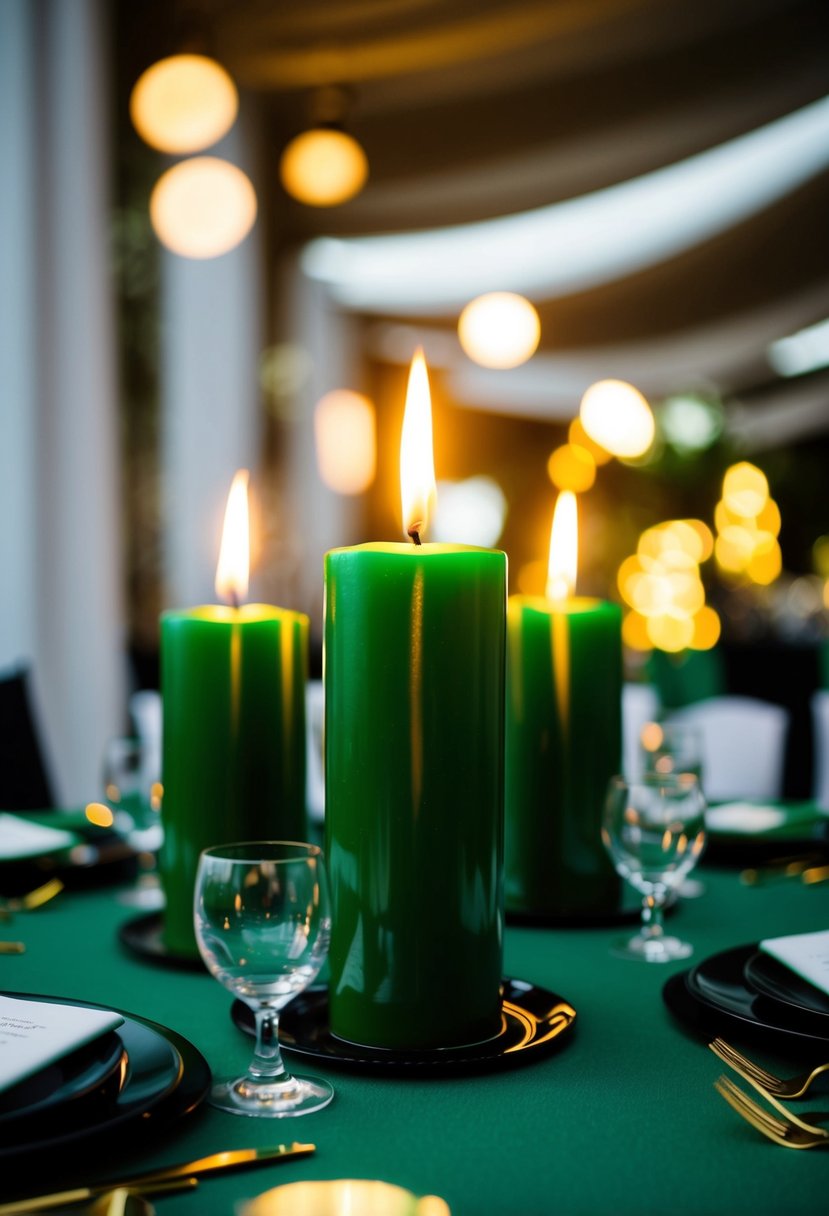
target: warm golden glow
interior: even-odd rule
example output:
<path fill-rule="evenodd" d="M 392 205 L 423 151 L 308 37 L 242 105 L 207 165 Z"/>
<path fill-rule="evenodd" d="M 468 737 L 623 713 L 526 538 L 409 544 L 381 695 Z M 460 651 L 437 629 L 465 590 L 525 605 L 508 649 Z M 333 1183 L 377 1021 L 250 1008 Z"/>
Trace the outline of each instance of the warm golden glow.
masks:
<path fill-rule="evenodd" d="M 215 588 L 218 596 L 236 607 L 247 595 L 249 582 L 250 544 L 248 502 L 248 471 L 243 469 L 235 474 L 228 497 L 215 582 Z"/>
<path fill-rule="evenodd" d="M 643 749 L 650 752 L 656 752 L 662 747 L 664 739 L 664 732 L 661 725 L 656 722 L 648 722 L 642 728 L 640 738 Z"/>
<path fill-rule="evenodd" d="M 114 822 L 114 815 L 111 809 L 104 804 L 96 802 L 91 802 L 85 806 L 85 816 L 88 822 L 98 827 L 107 828 L 111 827 Z"/>
<path fill-rule="evenodd" d="M 715 507 L 715 523 L 718 533 L 715 544 L 715 557 L 720 570 L 733 581 L 765 586 L 775 581 L 782 572 L 782 555 L 777 540 L 781 527 L 781 517 L 779 507 L 769 494 L 768 482 L 762 470 L 747 462 L 741 462 L 730 467 L 724 476 L 722 498 Z"/>
<path fill-rule="evenodd" d="M 142 74 L 134 86 L 130 100 L 130 115 L 137 132 L 146 143 L 163 152 L 182 154 L 199 151 L 210 146 L 223 136 L 234 123 L 238 110 L 238 96 L 235 84 L 225 69 L 213 59 L 196 54 L 180 54 L 157 61 Z"/>
<path fill-rule="evenodd" d="M 722 500 L 729 511 L 744 518 L 753 518 L 759 515 L 765 506 L 769 496 L 768 482 L 764 473 L 757 467 L 747 462 L 741 462 L 730 467 L 725 474 L 723 482 Z"/>
<path fill-rule="evenodd" d="M 713 536 L 702 520 L 670 520 L 647 529 L 640 536 L 636 553 L 623 560 L 617 574 L 617 584 L 623 600 L 632 608 L 623 621 L 623 642 L 632 649 L 645 651 L 655 647 L 674 653 L 688 646 L 698 649 L 710 649 L 719 635 L 719 619 L 705 604 L 705 592 L 698 565 L 712 555 Z"/>
<path fill-rule="evenodd" d="M 569 490 L 575 493 L 587 492 L 594 483 L 596 475 L 596 465 L 591 452 L 577 444 L 569 443 L 556 448 L 548 459 L 547 470 L 552 483 L 560 490 Z"/>
<path fill-rule="evenodd" d="M 376 466 L 376 435 L 375 412 L 373 404 L 367 397 L 352 391 L 343 389 L 331 391 L 320 399 L 313 414 L 317 462 L 322 481 L 331 489 L 340 494 L 353 495 L 363 493 L 373 483 Z"/>
<path fill-rule="evenodd" d="M 575 593 L 578 561 L 578 527 L 577 504 L 575 496 L 571 491 L 564 491 L 558 496 L 552 522 L 546 595 L 550 600 L 561 601 Z"/>
<path fill-rule="evenodd" d="M 648 618 L 647 625 L 647 633 L 653 645 L 660 649 L 670 653 L 676 653 L 689 647 L 694 635 L 694 628 L 693 619 L 686 617 L 679 617 L 667 614 L 660 614 Z"/>
<path fill-rule="evenodd" d="M 409 376 L 400 447 L 400 477 L 403 525 L 406 535 L 423 537 L 436 502 L 436 488 L 433 451 L 431 401 L 428 373 L 423 352 L 419 347 L 412 361 Z"/>
<path fill-rule="evenodd" d="M 163 784 L 158 781 L 151 783 L 150 792 L 150 803 L 151 809 L 155 812 L 160 812 L 163 798 Z"/>
<path fill-rule="evenodd" d="M 580 418 L 585 431 L 595 442 L 617 457 L 634 458 L 644 455 L 651 446 L 655 432 L 655 423 L 649 404 L 634 386 L 620 380 L 604 380 L 589 386 L 582 399 L 580 409 Z"/>
<path fill-rule="evenodd" d="M 609 462 L 613 458 L 612 454 L 590 437 L 585 430 L 580 418 L 576 416 L 571 422 L 568 429 L 568 439 L 570 443 L 586 449 L 592 455 L 595 466 L 601 466 Z"/>
<path fill-rule="evenodd" d="M 231 250 L 245 238 L 255 222 L 257 210 L 256 194 L 250 180 L 239 168 L 227 161 L 213 157 L 197 157 L 176 164 L 161 176 L 153 189 L 150 200 L 150 216 L 153 228 L 160 241 L 172 252 L 188 258 L 203 259 L 219 256 Z"/>
<path fill-rule="evenodd" d="M 320 127 L 305 131 L 291 140 L 282 153 L 279 169 L 281 182 L 288 194 L 304 204 L 323 207 L 341 204 L 361 191 L 368 177 L 368 160 L 362 147 L 353 137 L 342 131 Z"/>
<path fill-rule="evenodd" d="M 540 321 L 536 309 L 526 298 L 510 292 L 493 292 L 478 297 L 465 306 L 459 318 L 458 333 L 461 346 L 470 359 L 485 367 L 497 369 L 515 368 L 527 361 L 537 349 L 540 337 Z"/>
<path fill-rule="evenodd" d="M 717 613 L 711 606 L 705 605 L 693 618 L 694 633 L 689 645 L 691 649 L 702 651 L 712 649 L 719 639 L 721 631 L 721 622 Z"/>

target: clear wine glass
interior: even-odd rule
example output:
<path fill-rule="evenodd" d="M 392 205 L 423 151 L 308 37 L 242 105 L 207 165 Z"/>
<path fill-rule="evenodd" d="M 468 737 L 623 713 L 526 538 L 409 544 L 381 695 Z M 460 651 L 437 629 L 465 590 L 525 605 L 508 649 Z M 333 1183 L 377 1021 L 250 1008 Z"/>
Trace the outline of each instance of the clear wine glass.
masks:
<path fill-rule="evenodd" d="M 212 976 L 254 1010 L 256 1026 L 256 1048 L 246 1076 L 219 1081 L 211 1091 L 210 1104 L 236 1114 L 271 1117 L 296 1116 L 320 1109 L 330 1103 L 334 1092 L 328 1081 L 290 1075 L 282 1060 L 278 1038 L 279 1013 L 284 1006 L 315 979 L 328 953 L 331 921 L 327 879 L 321 848 L 312 844 L 275 841 L 230 844 L 207 849 L 200 856 L 195 885 L 194 931 L 202 957 Z"/>
<path fill-rule="evenodd" d="M 692 945 L 664 933 L 663 912 L 668 893 L 676 890 L 699 859 L 705 844 L 705 801 L 697 777 L 690 773 L 645 775 L 636 781 L 617 776 L 610 780 L 602 822 L 602 840 L 619 874 L 643 896 L 642 929 L 629 940 L 613 944 L 614 952 L 628 958 L 649 962 L 665 962 L 686 957 L 692 953 Z"/>
<path fill-rule="evenodd" d="M 642 747 L 643 771 L 660 776 L 667 776 L 680 773 L 694 773 L 703 788 L 703 736 L 698 726 L 686 723 L 670 722 L 648 722 L 642 729 L 640 739 Z M 685 878 L 676 890 L 683 899 L 700 898 L 705 892 L 705 885 L 696 878 Z"/>

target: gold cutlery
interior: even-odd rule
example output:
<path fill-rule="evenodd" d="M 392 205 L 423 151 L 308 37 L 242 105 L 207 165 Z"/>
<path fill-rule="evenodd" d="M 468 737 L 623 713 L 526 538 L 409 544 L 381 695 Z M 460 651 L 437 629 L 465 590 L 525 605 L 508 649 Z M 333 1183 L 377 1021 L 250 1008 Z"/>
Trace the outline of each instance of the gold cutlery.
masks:
<path fill-rule="evenodd" d="M 32 1213 L 95 1199 L 105 1192 L 121 1189 L 152 1193 L 165 1188 L 165 1184 L 172 1181 L 206 1176 L 214 1172 L 235 1170 L 311 1154 L 315 1152 L 316 1145 L 295 1143 L 262 1149 L 242 1149 L 215 1153 L 203 1158 L 88 1187 L 41 1195 L 7 1204 L 0 1204 L 0 1216 L 20 1216 L 24 1213 Z"/>
<path fill-rule="evenodd" d="M 824 859 L 821 854 L 814 853 L 806 855 L 780 858 L 763 866 L 746 868 L 740 872 L 739 878 L 744 885 L 757 886 L 794 879 L 808 885 L 813 885 L 829 879 L 829 866 L 822 864 Z"/>
<path fill-rule="evenodd" d="M 122 1216 L 150 1216 L 155 1210 L 138 1192 L 131 1188 L 121 1186 L 114 1189 L 104 1188 L 91 1203 L 78 1211 L 78 1216 Z M 199 1185 L 196 1177 L 184 1177 L 146 1188 L 152 1195 L 157 1195 L 196 1189 Z M 24 1200 L 3 1204 L 2 1211 L 10 1216 L 22 1216 L 45 1209 L 39 1206 L 40 1200 Z M 56 1205 L 59 1199 L 61 1205 L 73 1205 L 90 1197 L 86 1191 L 68 1191 L 53 1197 Z M 76 1194 L 81 1198 L 65 1198 Z"/>
<path fill-rule="evenodd" d="M 19 897 L 3 900 L 0 904 L 0 920 L 10 920 L 15 912 L 33 910 L 44 905 L 52 899 L 64 889 L 63 881 L 53 878 L 35 889 Z"/>
<path fill-rule="evenodd" d="M 802 1121 L 794 1122 L 788 1113 L 781 1118 L 762 1108 L 727 1077 L 721 1076 L 714 1085 L 716 1089 L 732 1108 L 757 1130 L 774 1142 L 793 1149 L 805 1149 L 829 1146 L 829 1131 L 809 1125 L 803 1125 Z"/>
<path fill-rule="evenodd" d="M 20 941 L 0 941 L 0 955 L 4 955 L 21 954 L 25 953 L 26 948 L 24 943 Z"/>
<path fill-rule="evenodd" d="M 782 1078 L 768 1072 L 738 1051 L 724 1040 L 716 1037 L 709 1045 L 710 1049 L 725 1063 L 746 1080 L 757 1083 L 767 1094 L 786 1099 L 792 1099 L 804 1096 L 817 1077 L 823 1073 L 829 1071 L 829 1062 L 817 1065 L 810 1071 L 788 1078 Z"/>
<path fill-rule="evenodd" d="M 142 1194 L 122 1187 L 105 1192 L 88 1206 L 80 1210 L 83 1216 L 154 1216 L 155 1209 Z M 196 1189 L 199 1181 L 195 1178 L 184 1178 L 162 1185 L 153 1190 L 153 1195 Z"/>

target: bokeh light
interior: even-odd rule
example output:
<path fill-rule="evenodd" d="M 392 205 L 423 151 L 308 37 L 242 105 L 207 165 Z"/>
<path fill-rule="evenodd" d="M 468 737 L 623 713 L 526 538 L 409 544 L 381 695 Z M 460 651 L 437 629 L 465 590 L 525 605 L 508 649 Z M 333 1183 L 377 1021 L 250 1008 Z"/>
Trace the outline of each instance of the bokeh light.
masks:
<path fill-rule="evenodd" d="M 630 649 L 643 651 L 655 648 L 673 653 L 689 648 L 707 649 L 714 645 L 719 634 L 719 620 L 706 603 L 699 565 L 710 557 L 714 546 L 713 536 L 705 524 L 698 520 L 669 520 L 647 529 L 640 535 L 636 553 L 625 558 L 617 573 L 617 584 L 623 600 L 628 607 L 623 624 L 623 640 Z"/>
<path fill-rule="evenodd" d="M 636 458 L 644 455 L 652 444 L 655 433 L 655 421 L 650 407 L 643 396 L 634 386 L 620 380 L 604 380 L 589 386 L 582 399 L 580 409 L 580 418 L 585 431 L 593 440 L 615 456 L 625 458 Z"/>
<path fill-rule="evenodd" d="M 162 152 L 184 154 L 200 151 L 212 145 L 232 127 L 238 111 L 238 94 L 233 80 L 224 68 L 213 59 L 197 54 L 180 54 L 165 58 L 153 64 L 140 76 L 133 89 L 130 100 L 130 115 L 137 132 L 146 143 Z"/>
<path fill-rule="evenodd" d="M 764 473 L 757 467 L 747 462 L 741 462 L 730 467 L 724 477 L 722 491 L 722 501 L 728 510 L 734 514 L 744 518 L 756 518 L 766 505 L 769 495 L 768 481 Z"/>
<path fill-rule="evenodd" d="M 758 467 L 747 462 L 740 462 L 728 468 L 723 479 L 722 496 L 715 508 L 715 526 L 717 530 L 715 555 L 718 567 L 731 581 L 767 587 L 782 574 L 782 554 L 778 540 L 782 524 L 779 507 L 770 495 L 767 477 Z"/>
<path fill-rule="evenodd" d="M 470 359 L 485 367 L 496 369 L 508 369 L 516 367 L 528 360 L 536 350 L 540 339 L 540 320 L 534 306 L 522 296 L 506 292 L 495 292 L 480 296 L 470 302 L 461 313 L 458 324 L 458 335 L 463 349 Z"/>
<path fill-rule="evenodd" d="M 197 157 L 176 164 L 161 176 L 153 189 L 150 200 L 150 216 L 153 227 L 160 241 L 175 254 L 196 259 L 212 258 L 228 252 L 241 242 L 250 231 L 255 221 L 257 210 L 256 194 L 250 180 L 239 168 L 224 160 L 212 157 Z"/>
<path fill-rule="evenodd" d="M 581 421 L 580 417 L 576 416 L 570 423 L 568 430 L 568 439 L 570 443 L 585 449 L 590 453 L 596 466 L 601 466 L 613 459 L 613 455 L 588 435 Z"/>
<path fill-rule="evenodd" d="M 492 478 L 480 475 L 457 482 L 438 482 L 437 504 L 430 530 L 431 538 L 437 541 L 491 547 L 496 544 L 503 530 L 507 512 L 507 500 L 501 488 Z"/>
<path fill-rule="evenodd" d="M 349 390 L 341 389 L 330 392 L 321 398 L 315 409 L 314 426 L 317 462 L 321 478 L 329 488 L 342 495 L 355 495 L 364 492 L 373 482 L 376 469 L 376 426 L 374 405 L 367 397 Z"/>
<path fill-rule="evenodd" d="M 547 469 L 551 482 L 560 490 L 568 490 L 578 493 L 588 491 L 595 482 L 596 472 L 596 464 L 590 452 L 578 444 L 568 443 L 554 450 L 548 460 Z"/>
<path fill-rule="evenodd" d="M 659 409 L 659 421 L 661 432 L 668 443 L 679 452 L 702 451 L 712 446 L 722 432 L 724 424 L 724 416 L 721 404 L 713 398 L 693 393 L 688 393 L 665 398 Z"/>
<path fill-rule="evenodd" d="M 290 141 L 283 151 L 279 167 L 280 178 L 285 191 L 298 201 L 311 206 L 327 207 L 344 203 L 358 194 L 365 185 L 369 171 L 368 160 L 362 147 L 352 136 L 343 131 L 324 127 L 315 127 L 300 134 Z"/>

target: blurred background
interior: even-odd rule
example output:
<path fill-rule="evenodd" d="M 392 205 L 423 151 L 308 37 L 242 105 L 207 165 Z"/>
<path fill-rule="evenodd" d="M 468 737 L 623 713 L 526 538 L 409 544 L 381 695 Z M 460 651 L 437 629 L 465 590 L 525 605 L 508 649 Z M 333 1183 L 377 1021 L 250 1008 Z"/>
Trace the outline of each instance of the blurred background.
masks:
<path fill-rule="evenodd" d="M 227 490 L 237 467 L 251 468 L 254 564 L 251 598 L 305 611 L 312 617 L 312 671 L 319 675 L 323 553 L 332 546 L 403 537 L 398 501 L 398 448 L 409 360 L 422 343 L 431 377 L 439 506 L 429 537 L 499 546 L 509 554 L 510 591 L 544 594 L 551 515 L 559 489 L 579 495 L 579 591 L 623 602 L 628 681 L 654 680 L 668 706 L 726 690 L 780 702 L 802 719 L 812 691 L 829 681 L 821 661 L 829 616 L 829 110 L 824 0 L 315 0 L 144 0 L 4 0 L 0 8 L 0 281 L 0 517 L 3 539 L 0 668 L 27 671 L 57 801 L 82 802 L 98 788 L 104 741 L 125 728 L 129 694 L 158 684 L 158 613 L 215 600 L 213 580 Z M 186 53 L 218 62 L 217 125 L 198 126 L 215 104 L 207 85 L 195 119 L 183 113 L 177 86 L 142 76 L 160 60 Z M 502 313 L 481 333 L 467 304 L 493 291 L 530 300 L 528 336 Z M 804 795 L 811 786 L 808 735 L 789 761 L 787 792 Z M 629 451 L 613 437 L 643 424 L 642 442 Z M 585 391 L 604 380 L 618 383 L 585 410 Z M 309 151 L 309 131 L 336 145 Z"/>

